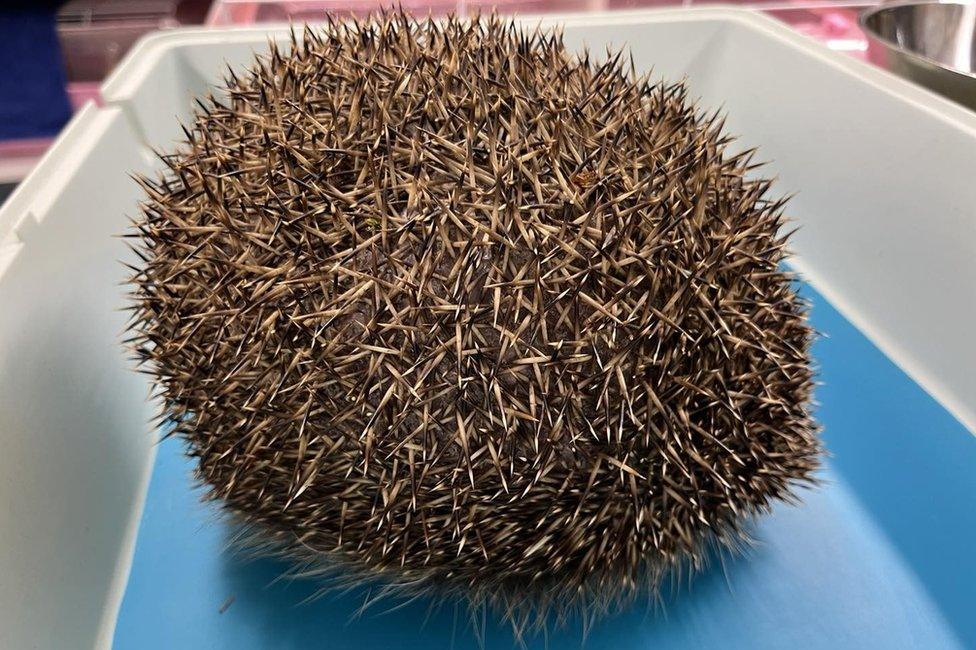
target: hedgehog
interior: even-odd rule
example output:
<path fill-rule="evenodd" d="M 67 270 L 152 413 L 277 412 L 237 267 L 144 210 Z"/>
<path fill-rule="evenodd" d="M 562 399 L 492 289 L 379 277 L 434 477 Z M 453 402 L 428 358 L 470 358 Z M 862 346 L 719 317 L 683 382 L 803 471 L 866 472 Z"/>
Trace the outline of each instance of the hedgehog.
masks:
<path fill-rule="evenodd" d="M 655 590 L 670 572 L 700 568 L 712 549 L 741 547 L 751 522 L 778 501 L 796 502 L 798 487 L 813 485 L 823 451 L 812 409 L 811 329 L 788 267 L 785 200 L 771 196 L 772 181 L 755 176 L 754 150 L 734 152 L 720 115 L 699 110 L 685 86 L 640 75 L 622 49 L 600 58 L 568 52 L 559 31 L 526 28 L 497 16 L 419 20 L 395 11 L 306 28 L 241 71 L 228 71 L 223 91 L 200 101 L 181 144 L 165 154 L 159 176 L 138 178 L 147 193 L 128 238 L 140 259 L 130 280 L 130 346 L 155 385 L 164 424 L 185 443 L 200 482 L 228 515 L 252 528 L 263 550 L 285 556 L 312 573 L 338 570 L 358 581 L 378 580 L 397 593 L 457 599 L 491 610 L 521 633 L 578 611 L 595 618 Z"/>

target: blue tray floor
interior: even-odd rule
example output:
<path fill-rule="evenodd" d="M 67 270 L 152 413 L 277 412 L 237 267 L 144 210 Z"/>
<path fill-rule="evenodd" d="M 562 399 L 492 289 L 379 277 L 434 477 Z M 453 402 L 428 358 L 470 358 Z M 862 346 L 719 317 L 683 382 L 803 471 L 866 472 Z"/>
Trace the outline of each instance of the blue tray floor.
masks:
<path fill-rule="evenodd" d="M 825 485 L 804 493 L 801 507 L 779 506 L 755 527 L 759 545 L 745 556 L 728 559 L 664 594 L 664 608 L 643 602 L 596 624 L 584 641 L 578 625 L 528 641 L 530 648 L 672 648 L 957 648 L 976 645 L 976 624 L 970 615 L 976 589 L 976 560 L 969 554 L 967 533 L 976 532 L 976 439 L 820 297 L 805 288 L 814 303 L 813 325 L 827 336 L 816 343 L 815 354 L 820 367 L 819 416 L 832 457 L 823 472 Z M 311 581 L 275 581 L 287 566 L 275 560 L 245 561 L 227 550 L 230 532 L 193 488 L 190 465 L 178 440 L 161 442 L 139 532 L 131 573 L 116 627 L 114 647 L 120 650 L 170 648 L 286 649 L 461 648 L 479 647 L 465 616 L 449 606 L 433 612 L 421 600 L 386 614 L 381 603 L 359 618 L 355 615 L 366 595 L 363 590 L 304 602 L 317 588 Z M 483 641 L 485 649 L 513 649 L 515 642 L 506 626 L 488 624 Z"/>

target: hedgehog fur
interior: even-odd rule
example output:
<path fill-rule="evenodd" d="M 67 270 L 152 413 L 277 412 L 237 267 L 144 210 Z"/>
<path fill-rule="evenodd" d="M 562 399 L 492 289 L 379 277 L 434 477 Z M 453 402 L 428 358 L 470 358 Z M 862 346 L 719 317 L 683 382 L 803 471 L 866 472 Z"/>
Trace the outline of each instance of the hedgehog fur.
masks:
<path fill-rule="evenodd" d="M 157 179 L 140 179 L 148 194 L 131 238 L 143 261 L 132 278 L 132 341 L 143 370 L 153 377 L 163 405 L 162 417 L 185 442 L 209 495 L 258 531 L 264 543 L 314 571 L 338 568 L 412 594 L 461 595 L 476 606 L 488 605 L 521 632 L 571 610 L 597 615 L 656 586 L 674 566 L 700 566 L 709 546 L 737 546 L 748 521 L 814 478 L 822 450 L 810 412 L 812 378 L 806 308 L 784 271 L 783 201 L 768 198 L 772 182 L 752 177 L 752 152 L 732 154 L 720 119 L 697 110 L 683 85 L 639 78 L 620 52 L 601 62 L 568 53 L 558 32 L 527 31 L 500 17 L 417 21 L 395 12 L 313 28 L 228 78 L 222 98 L 201 101 L 181 147 L 162 158 L 167 168 Z"/>

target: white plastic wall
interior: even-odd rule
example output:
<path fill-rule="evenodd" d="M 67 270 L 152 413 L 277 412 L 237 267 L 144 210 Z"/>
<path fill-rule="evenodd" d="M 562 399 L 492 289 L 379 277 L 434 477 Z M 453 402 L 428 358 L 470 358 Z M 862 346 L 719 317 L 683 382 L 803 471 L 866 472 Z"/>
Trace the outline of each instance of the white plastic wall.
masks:
<path fill-rule="evenodd" d="M 0 232 L 6 232 L 0 274 L 0 648 L 88 648 L 110 633 L 114 611 L 124 578 L 119 559 L 127 556 L 145 487 L 153 450 L 145 382 L 132 371 L 120 343 L 126 316 L 121 310 L 126 248 L 116 236 L 126 230 L 126 214 L 133 214 L 139 190 L 125 174 L 148 168 L 141 146 L 118 108 L 97 109 L 90 105 L 80 112 L 55 147 L 0 214 Z"/>

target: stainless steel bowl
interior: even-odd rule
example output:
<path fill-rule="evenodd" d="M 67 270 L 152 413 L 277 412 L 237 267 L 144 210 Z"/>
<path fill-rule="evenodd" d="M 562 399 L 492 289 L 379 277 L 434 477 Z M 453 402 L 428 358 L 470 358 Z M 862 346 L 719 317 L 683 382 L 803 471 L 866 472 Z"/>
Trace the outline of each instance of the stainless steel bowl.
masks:
<path fill-rule="evenodd" d="M 894 2 L 867 9 L 860 15 L 860 23 L 869 40 L 868 56 L 871 61 L 976 110 L 976 0 L 972 2 Z"/>

